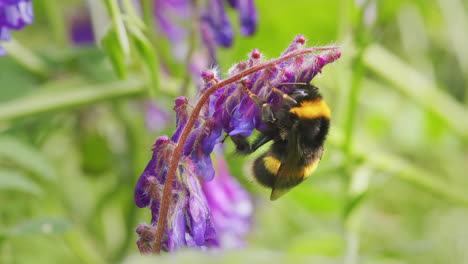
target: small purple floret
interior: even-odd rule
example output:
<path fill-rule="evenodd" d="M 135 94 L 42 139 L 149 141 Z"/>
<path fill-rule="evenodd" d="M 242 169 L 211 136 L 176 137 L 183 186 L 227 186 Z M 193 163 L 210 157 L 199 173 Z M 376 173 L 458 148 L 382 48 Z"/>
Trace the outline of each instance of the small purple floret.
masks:
<path fill-rule="evenodd" d="M 27 24 L 32 24 L 34 19 L 32 1 L 30 0 L 0 0 L 0 41 L 9 41 L 11 37 L 11 30 L 22 30 Z M 5 55 L 5 51 L 0 45 L 0 56 Z"/>

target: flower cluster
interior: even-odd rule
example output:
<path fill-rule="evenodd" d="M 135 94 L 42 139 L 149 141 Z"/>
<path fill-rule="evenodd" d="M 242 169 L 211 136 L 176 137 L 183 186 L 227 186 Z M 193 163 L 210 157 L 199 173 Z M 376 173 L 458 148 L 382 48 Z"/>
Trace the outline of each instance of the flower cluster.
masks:
<path fill-rule="evenodd" d="M 11 37 L 11 30 L 20 30 L 24 28 L 26 24 L 31 24 L 33 21 L 33 11 L 32 4 L 31 0 L 0 0 L 0 41 L 9 41 Z M 5 55 L 5 51 L 0 45 L 0 56 Z"/>
<path fill-rule="evenodd" d="M 193 6 L 196 1 L 188 0 L 155 0 L 155 14 L 160 28 L 173 44 L 175 51 L 187 50 L 187 47 L 180 47 L 186 44 L 189 33 L 186 26 L 188 18 L 195 15 L 199 15 L 199 28 L 202 40 L 204 45 L 207 49 L 213 63 L 216 61 L 216 46 L 230 47 L 233 43 L 234 31 L 226 12 L 226 7 L 223 0 L 208 0 L 201 6 L 197 7 Z M 228 0 L 229 5 L 237 11 L 239 15 L 240 25 L 240 33 L 245 36 L 249 36 L 255 33 L 257 26 L 257 12 L 253 0 Z M 195 8 L 200 9 L 195 13 Z"/>
<path fill-rule="evenodd" d="M 245 246 L 245 237 L 249 231 L 251 220 L 251 216 L 253 208 L 249 195 L 229 173 L 226 162 L 221 156 L 215 154 L 215 161 L 216 177 L 211 181 L 202 181 L 202 188 L 208 202 L 209 207 L 211 211 L 219 243 L 222 248 L 239 248 Z"/>
<path fill-rule="evenodd" d="M 239 187 L 226 187 L 227 180 L 223 180 L 222 173 L 218 173 L 218 178 L 213 181 L 215 170 L 210 156 L 215 146 L 223 140 L 223 132 L 230 136 L 240 135 L 249 136 L 255 128 L 261 132 L 267 126 L 261 118 L 261 110 L 246 94 L 244 85 L 274 107 L 278 107 L 282 99 L 270 88 L 274 86 L 287 94 L 292 87 L 292 83 L 309 83 L 322 69 L 326 65 L 338 59 L 341 55 L 339 49 L 331 47 L 319 54 L 300 52 L 304 48 L 305 40 L 303 36 L 298 35 L 278 60 L 269 61 L 268 66 L 248 74 L 239 74 L 254 68 L 262 63 L 262 56 L 257 49 L 253 50 L 248 61 L 238 63 L 231 68 L 228 73 L 230 77 L 239 76 L 239 81 L 221 87 L 210 95 L 209 100 L 201 104 L 201 98 L 196 107 L 202 107 L 194 126 L 183 145 L 182 157 L 178 162 L 177 177 L 172 186 L 173 190 L 162 247 L 165 250 L 173 250 L 181 246 L 190 246 L 207 247 L 219 245 L 223 230 L 239 219 L 245 219 L 246 210 L 237 208 L 231 204 L 239 203 L 240 195 L 235 198 L 221 195 L 219 191 L 210 192 L 208 186 L 222 190 L 227 193 L 238 193 Z M 153 149 L 153 157 L 137 183 L 135 191 L 135 202 L 140 207 L 150 207 L 153 214 L 152 225 L 157 224 L 163 186 L 168 172 L 168 165 L 172 160 L 175 146 L 179 143 L 183 129 L 187 124 L 193 107 L 185 97 L 179 97 L 175 103 L 174 110 L 176 114 L 176 127 L 174 135 L 170 138 L 165 136 L 157 139 Z M 213 86 L 220 83 L 217 71 L 209 70 L 200 74 L 206 85 L 200 90 L 200 97 Z M 145 226 L 144 230 L 152 230 L 147 232 L 137 231 L 140 235 L 139 245 L 142 252 L 149 251 L 154 236 L 145 234 L 154 233 L 154 226 Z M 245 234 L 245 226 L 239 223 L 237 231 L 231 231 L 231 235 Z M 215 213 L 220 208 L 224 209 L 223 213 Z M 223 168 L 222 163 L 217 169 Z M 202 180 L 203 188 L 199 187 Z"/>

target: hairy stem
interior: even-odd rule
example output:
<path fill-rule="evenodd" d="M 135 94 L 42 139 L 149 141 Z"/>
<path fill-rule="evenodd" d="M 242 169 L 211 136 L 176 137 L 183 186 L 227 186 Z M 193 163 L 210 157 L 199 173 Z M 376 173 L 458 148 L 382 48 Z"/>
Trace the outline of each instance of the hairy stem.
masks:
<path fill-rule="evenodd" d="M 244 77 L 287 60 L 303 54 L 311 53 L 317 51 L 338 49 L 338 46 L 327 46 L 323 47 L 316 47 L 297 50 L 281 57 L 258 65 L 250 68 L 231 77 L 215 84 L 203 93 L 192 112 L 188 121 L 184 128 L 175 148 L 170 162 L 164 187 L 160 210 L 159 211 L 157 226 L 154 243 L 152 248 L 154 254 L 159 254 L 160 252 L 169 207 L 171 200 L 172 186 L 175 178 L 177 166 L 182 155 L 184 145 L 198 117 L 203 106 L 209 98 L 210 95 L 217 90 L 222 87 L 240 80 Z"/>

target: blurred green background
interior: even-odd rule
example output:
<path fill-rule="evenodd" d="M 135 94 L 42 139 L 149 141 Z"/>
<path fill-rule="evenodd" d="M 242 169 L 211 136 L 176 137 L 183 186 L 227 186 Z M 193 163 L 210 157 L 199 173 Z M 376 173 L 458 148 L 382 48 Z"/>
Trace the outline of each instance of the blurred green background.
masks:
<path fill-rule="evenodd" d="M 135 226 L 150 219 L 150 211 L 136 208 L 133 202 L 134 186 L 151 155 L 150 148 L 157 136 L 173 133 L 174 121 L 157 133 L 145 127 L 145 104 L 150 99 L 169 111 L 184 79 L 184 65 L 173 60 L 165 42 L 151 40 L 157 49 L 132 45 L 131 56 L 123 60 L 119 78 L 109 59 L 109 46 L 104 45 L 106 52 L 96 46 L 76 47 L 69 43 L 67 34 L 70 18 L 84 4 L 80 1 L 35 0 L 35 23 L 14 34 L 16 41 L 5 45 L 9 54 L 0 60 L 0 263 L 323 263 L 371 263 L 375 264 L 432 263 L 468 263 L 468 32 L 468 2 L 460 0 L 381 0 L 377 1 L 323 0 L 256 1 L 259 14 L 259 29 L 252 38 L 239 36 L 236 13 L 230 13 L 237 32 L 233 48 L 219 50 L 220 69 L 224 72 L 235 63 L 245 59 L 249 51 L 257 47 L 266 58 L 276 58 L 297 34 L 304 34 L 310 46 L 336 44 L 342 47 L 342 58 L 326 68 L 312 83 L 320 88 L 333 113 L 331 132 L 321 164 L 314 176 L 277 201 L 270 203 L 268 191 L 250 181 L 248 166 L 253 159 L 235 156 L 231 143 L 227 142 L 226 155 L 232 173 L 251 192 L 255 207 L 247 249 L 225 252 L 197 252 L 184 250 L 158 259 L 141 257 L 136 246 Z M 156 58 L 167 61 L 175 74 L 171 77 L 158 74 Z M 157 93 L 147 92 L 158 82 L 160 89 Z M 193 81 L 188 93 L 193 97 Z"/>

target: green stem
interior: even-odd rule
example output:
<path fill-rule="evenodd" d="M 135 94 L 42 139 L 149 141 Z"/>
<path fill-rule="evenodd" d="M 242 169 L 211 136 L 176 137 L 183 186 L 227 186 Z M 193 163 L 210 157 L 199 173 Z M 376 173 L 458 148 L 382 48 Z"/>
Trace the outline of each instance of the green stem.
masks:
<path fill-rule="evenodd" d="M 122 0 L 122 4 L 124 8 L 124 10 L 126 14 L 135 25 L 144 30 L 146 29 L 146 26 L 144 22 L 143 22 L 135 9 L 135 8 L 134 4 L 132 0 Z M 153 2 L 151 1 L 145 1 L 148 2 Z"/>
<path fill-rule="evenodd" d="M 352 182 L 354 181 L 354 174 L 355 160 L 352 153 L 355 128 L 355 119 L 359 101 L 359 97 L 361 89 L 361 82 L 363 74 L 362 55 L 362 51 L 361 49 L 354 59 L 354 67 L 355 71 L 352 77 L 352 79 L 347 107 L 345 114 L 344 130 L 345 134 L 343 148 L 345 156 L 343 187 L 344 200 L 343 219 L 346 241 L 345 247 L 346 251 L 344 261 L 345 264 L 356 264 L 359 256 L 359 229 L 354 225 L 350 224 L 350 222 L 357 222 L 359 221 L 354 215 L 349 212 L 348 206 L 353 198 L 350 192 Z"/>
<path fill-rule="evenodd" d="M 468 196 L 465 191 L 456 186 L 450 184 L 422 168 L 415 166 L 408 162 L 395 156 L 383 153 L 377 153 L 373 151 L 371 155 L 361 155 L 362 157 L 376 168 L 393 174 L 400 179 L 412 184 L 420 188 L 439 196 L 444 197 L 450 200 L 465 206 L 468 206 Z"/>
<path fill-rule="evenodd" d="M 19 42 L 14 39 L 12 39 L 8 42 L 1 43 L 5 49 L 9 57 L 13 58 L 17 62 L 26 69 L 36 75 L 42 79 L 46 79 L 50 74 L 47 64 L 38 56 L 33 52 L 20 44 Z"/>
<path fill-rule="evenodd" d="M 130 46 L 128 37 L 120 8 L 118 4 L 118 1 L 114 0 L 105 0 L 113 24 L 117 33 L 118 42 L 122 52 L 124 55 L 128 55 L 130 52 Z"/>
<path fill-rule="evenodd" d="M 363 56 L 363 62 L 366 67 L 393 84 L 396 89 L 426 109 L 433 112 L 447 123 L 452 130 L 461 136 L 466 140 L 468 139 L 468 110 L 464 106 L 453 99 L 441 90 L 436 87 L 438 86 L 409 65 L 402 61 L 396 56 L 378 44 L 374 44 L 365 49 Z"/>
<path fill-rule="evenodd" d="M 170 49 L 170 44 L 168 43 L 168 39 L 159 32 L 154 16 L 155 9 L 153 1 L 141 1 L 143 14 L 143 19 L 148 29 L 148 37 L 155 48 L 158 56 L 158 61 L 160 61 L 162 66 L 163 64 L 168 72 L 176 77 L 178 71 L 177 66 L 173 57 L 172 56 L 172 52 Z"/>
<path fill-rule="evenodd" d="M 355 58 L 355 62 L 353 64 L 354 73 L 352 78 L 349 96 L 348 105 L 345 114 L 344 131 L 345 135 L 344 144 L 344 149 L 345 155 L 349 157 L 351 155 L 351 151 L 353 147 L 353 137 L 354 133 L 356 112 L 358 107 L 360 91 L 361 91 L 361 81 L 363 76 L 364 68 L 362 62 L 362 51 L 360 51 Z"/>
<path fill-rule="evenodd" d="M 145 86 L 144 82 L 136 78 L 130 78 L 124 81 L 119 81 L 105 84 L 93 85 L 58 91 L 51 93 L 35 94 L 19 98 L 0 105 L 0 122 L 5 121 L 10 121 L 28 116 L 54 111 L 69 109 L 111 99 L 136 95 L 141 94 L 145 92 Z"/>
<path fill-rule="evenodd" d="M 151 35 L 154 34 L 155 27 L 154 10 L 154 1 L 142 1 L 143 20 L 145 25 L 146 25 Z"/>
<path fill-rule="evenodd" d="M 364 69 L 362 59 L 363 50 L 367 44 L 367 34 L 369 33 L 364 24 L 364 14 L 370 1 L 367 0 L 358 11 L 358 19 L 353 31 L 355 37 L 354 41 L 358 48 L 358 52 L 353 59 L 352 67 L 354 70 L 351 83 L 347 106 L 344 123 L 344 141 L 343 148 L 345 157 L 343 186 L 344 192 L 343 223 L 346 244 L 345 245 L 346 250 L 344 260 L 344 264 L 358 264 L 360 243 L 359 242 L 359 229 L 360 217 L 350 212 L 357 207 L 350 207 L 354 198 L 352 191 L 352 185 L 356 179 L 355 172 L 355 160 L 352 153 L 355 131 L 355 120 L 358 107 L 362 81 L 364 73 Z M 348 2 L 348 6 L 354 4 Z"/>
<path fill-rule="evenodd" d="M 346 249 L 344 257 L 344 263 L 347 264 L 357 264 L 358 262 L 359 254 L 358 256 L 359 250 L 359 243 L 360 245 L 359 238 L 359 234 L 355 232 L 351 231 L 347 231 L 345 237 L 346 245 Z"/>
<path fill-rule="evenodd" d="M 102 255 L 98 248 L 96 248 L 93 239 L 89 237 L 87 233 L 78 226 L 72 230 L 67 232 L 64 237 L 65 242 L 75 255 L 80 261 L 80 263 L 94 263 L 98 264 L 107 262 L 102 258 Z"/>
<path fill-rule="evenodd" d="M 66 26 L 67 24 L 63 22 L 65 18 L 63 14 L 64 14 L 59 5 L 60 1 L 54 0 L 44 0 L 43 4 L 51 30 L 53 34 L 55 41 L 59 46 L 63 47 L 67 46 L 68 40 L 67 30 Z"/>
<path fill-rule="evenodd" d="M 394 175 L 400 179 L 426 191 L 430 192 L 440 197 L 465 206 L 468 206 L 468 194 L 457 186 L 449 184 L 441 179 L 433 173 L 422 168 L 414 165 L 407 161 L 389 153 L 384 153 L 377 149 L 360 144 L 351 150 L 353 160 L 362 160 L 377 169 Z M 335 133 L 331 133 L 328 138 L 327 142 L 339 148 L 343 148 L 343 136 L 336 133 L 336 130 Z M 365 141 L 358 138 L 357 142 L 363 142 Z"/>

